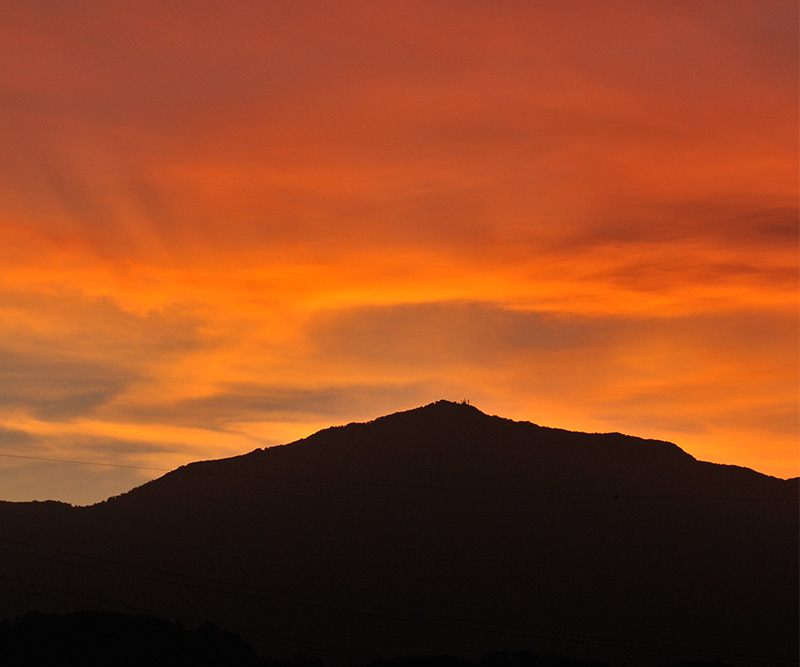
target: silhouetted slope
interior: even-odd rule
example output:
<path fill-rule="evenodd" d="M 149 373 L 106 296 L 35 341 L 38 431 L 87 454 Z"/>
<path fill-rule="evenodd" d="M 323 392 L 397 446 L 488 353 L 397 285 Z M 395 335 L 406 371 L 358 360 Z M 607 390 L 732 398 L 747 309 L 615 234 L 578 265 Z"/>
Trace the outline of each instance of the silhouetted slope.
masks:
<path fill-rule="evenodd" d="M 1 536 L 3 571 L 42 589 L 15 583 L 22 593 L 0 598 L 6 616 L 36 605 L 58 607 L 55 596 L 82 605 L 120 602 L 154 614 L 203 620 L 262 633 L 245 638 L 275 648 L 285 643 L 330 657 L 355 651 L 363 657 L 445 653 L 473 657 L 507 647 L 631 662 L 673 662 L 684 657 L 797 660 L 798 608 L 798 485 L 740 468 L 699 462 L 674 445 L 615 434 L 581 434 L 490 417 L 468 405 L 440 402 L 366 423 L 327 429 L 297 442 L 228 459 L 190 464 L 121 496 L 88 508 L 21 504 L 0 505 Z"/>
<path fill-rule="evenodd" d="M 738 497 L 791 494 L 793 488 L 782 480 L 767 477 L 749 469 L 698 462 L 674 444 L 615 434 L 587 434 L 542 427 L 485 415 L 472 406 L 441 401 L 424 407 L 370 421 L 327 429 L 292 444 L 260 450 L 234 458 L 192 464 L 123 496 L 127 501 L 138 496 L 181 474 L 252 476 L 280 476 L 286 478 L 374 484 L 467 486 L 464 488 L 488 488 L 495 484 L 504 489 L 611 494 L 659 495 L 668 494 Z"/>

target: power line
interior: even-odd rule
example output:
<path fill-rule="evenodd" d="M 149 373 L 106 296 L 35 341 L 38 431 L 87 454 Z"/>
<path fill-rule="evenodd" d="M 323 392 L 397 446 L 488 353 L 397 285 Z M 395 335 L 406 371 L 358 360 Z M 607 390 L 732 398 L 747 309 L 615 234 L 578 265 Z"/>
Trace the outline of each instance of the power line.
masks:
<path fill-rule="evenodd" d="M 165 471 L 169 473 L 170 469 L 157 467 L 140 466 L 132 465 L 98 462 L 75 460 L 64 459 L 45 457 L 4 453 L 0 453 L 0 456 L 20 459 L 35 460 L 82 465 L 137 469 L 157 471 Z"/>

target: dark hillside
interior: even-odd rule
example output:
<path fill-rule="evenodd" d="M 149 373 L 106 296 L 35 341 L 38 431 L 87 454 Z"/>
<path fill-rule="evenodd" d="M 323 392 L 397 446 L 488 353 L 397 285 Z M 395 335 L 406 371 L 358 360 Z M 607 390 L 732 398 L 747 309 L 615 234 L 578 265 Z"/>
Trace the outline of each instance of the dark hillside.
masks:
<path fill-rule="evenodd" d="M 473 659 L 496 650 L 529 650 L 632 664 L 663 664 L 680 660 L 721 658 L 738 663 L 789 664 L 798 657 L 798 485 L 741 468 L 698 462 L 673 444 L 614 434 L 582 434 L 490 417 L 468 405 L 440 402 L 366 423 L 330 428 L 297 442 L 228 459 L 190 464 L 121 496 L 84 509 L 45 504 L 0 505 L 0 560 L 13 588 L 0 601 L 5 616 L 44 606 L 60 611 L 88 605 L 118 606 L 183 620 L 209 620 L 240 632 L 257 646 L 336 659 L 450 654 Z"/>

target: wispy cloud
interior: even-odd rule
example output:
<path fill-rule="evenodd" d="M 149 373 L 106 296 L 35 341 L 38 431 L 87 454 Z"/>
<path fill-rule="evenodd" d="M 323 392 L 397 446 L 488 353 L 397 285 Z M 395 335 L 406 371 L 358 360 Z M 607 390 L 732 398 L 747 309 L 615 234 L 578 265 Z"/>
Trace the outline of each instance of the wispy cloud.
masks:
<path fill-rule="evenodd" d="M 0 447 L 49 446 L 67 456 L 81 454 L 80 437 L 130 462 L 137 457 L 122 441 L 156 461 L 164 441 L 181 454 L 207 457 L 301 436 L 332 421 L 368 418 L 443 397 L 467 398 L 492 412 L 573 428 L 620 430 L 677 440 L 694 454 L 787 475 L 796 473 L 797 325 L 799 9 L 792 4 L 723 0 L 692 4 L 622 2 L 285 4 L 238 1 L 223 5 L 83 0 L 54 7 L 35 3 L 0 7 L 0 429 Z M 45 488 L 55 472 L 42 470 Z"/>

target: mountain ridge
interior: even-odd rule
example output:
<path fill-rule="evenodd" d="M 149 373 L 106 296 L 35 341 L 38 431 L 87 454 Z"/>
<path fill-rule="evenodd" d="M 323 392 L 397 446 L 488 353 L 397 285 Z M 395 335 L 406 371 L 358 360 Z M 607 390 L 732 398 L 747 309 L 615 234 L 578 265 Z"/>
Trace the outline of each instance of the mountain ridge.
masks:
<path fill-rule="evenodd" d="M 268 478 L 273 465 L 289 466 L 297 477 L 337 483 L 430 486 L 442 486 L 441 478 L 430 471 L 445 472 L 451 477 L 458 472 L 461 483 L 485 488 L 486 476 L 501 478 L 509 491 L 529 488 L 534 479 L 541 492 L 556 492 L 561 485 L 580 485 L 584 494 L 615 495 L 679 494 L 753 497 L 792 494 L 787 482 L 744 467 L 699 461 L 672 442 L 614 433 L 582 433 L 487 415 L 471 405 L 442 400 L 417 408 L 388 415 L 366 422 L 356 422 L 327 428 L 291 443 L 263 448 L 229 458 L 195 462 L 179 468 L 160 479 L 177 474 L 226 475 Z M 705 466 L 717 483 L 713 490 L 699 487 L 699 470 Z M 634 462 L 639 478 L 627 480 Z M 302 459 L 302 470 L 297 470 L 298 459 Z M 341 455 L 349 456 L 343 466 Z"/>
<path fill-rule="evenodd" d="M 700 462 L 673 444 L 614 434 L 577 433 L 486 415 L 470 405 L 439 402 L 374 420 L 325 429 L 293 443 L 228 458 L 189 464 L 121 495 L 91 506 L 0 504 L 0 571 L 17 589 L 0 597 L 0 619 L 32 610 L 64 612 L 102 603 L 112 610 L 131 607 L 166 618 L 198 617 L 225 627 L 253 630 L 257 648 L 272 655 L 288 642 L 341 654 L 354 643 L 362 653 L 385 656 L 447 654 L 476 657 L 497 650 L 533 650 L 646 667 L 681 656 L 725 659 L 736 664 L 753 664 L 752 656 L 770 656 L 785 665 L 796 659 L 798 618 L 798 483 L 766 476 L 748 469 Z"/>
<path fill-rule="evenodd" d="M 219 459 L 199 460 L 184 464 L 162 476 L 95 504 L 103 503 L 141 488 L 175 473 L 201 472 L 200 468 L 242 461 L 251 462 L 265 452 L 277 452 L 286 448 L 295 449 L 305 446 L 315 446 L 319 440 L 326 446 L 337 442 L 330 442 L 341 438 L 342 433 L 352 433 L 354 429 L 376 426 L 392 426 L 398 422 L 412 420 L 429 423 L 433 420 L 441 421 L 443 415 L 447 417 L 446 424 L 450 426 L 460 420 L 463 427 L 463 417 L 468 416 L 474 424 L 479 422 L 501 424 L 511 428 L 530 429 L 526 435 L 530 436 L 531 432 L 568 439 L 584 436 L 603 440 L 617 447 L 622 443 L 641 449 L 648 446 L 648 452 L 659 457 L 674 457 L 721 469 L 737 471 L 783 482 L 796 483 L 800 478 L 784 479 L 769 475 L 744 466 L 698 460 L 673 442 L 658 439 L 644 438 L 619 432 L 584 432 L 540 425 L 526 420 L 513 420 L 484 413 L 474 406 L 464 401 L 458 402 L 441 399 L 422 406 L 378 417 L 372 420 L 330 426 L 293 442 L 254 449 L 245 453 Z M 56 503 L 70 505 L 57 500 L 17 501 L 7 501 L 0 499 L 0 503 L 24 504 L 29 503 Z M 212 474 L 210 470 L 201 474 Z"/>

